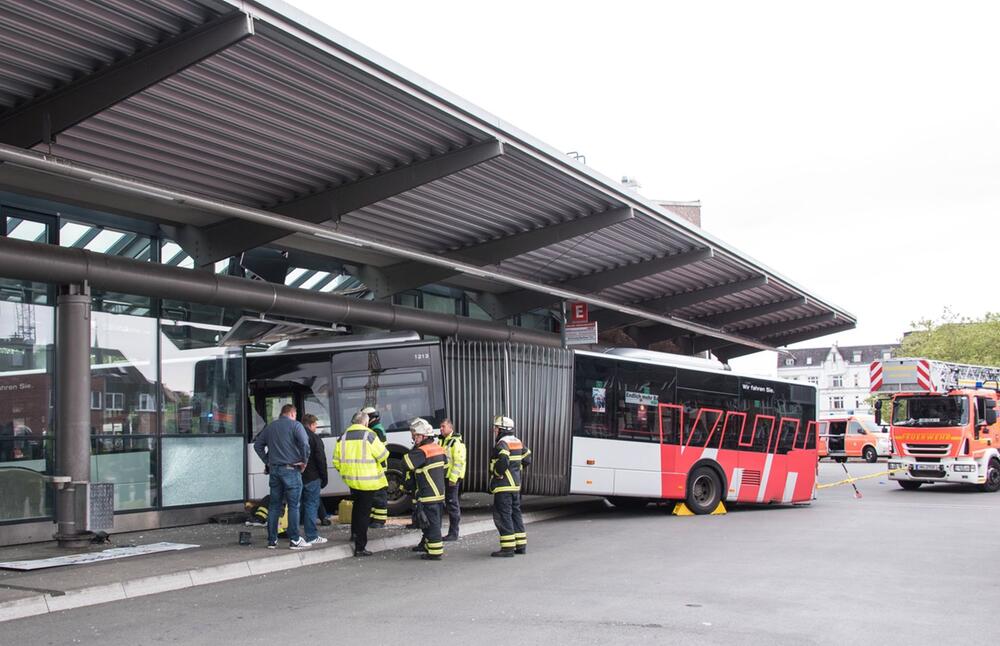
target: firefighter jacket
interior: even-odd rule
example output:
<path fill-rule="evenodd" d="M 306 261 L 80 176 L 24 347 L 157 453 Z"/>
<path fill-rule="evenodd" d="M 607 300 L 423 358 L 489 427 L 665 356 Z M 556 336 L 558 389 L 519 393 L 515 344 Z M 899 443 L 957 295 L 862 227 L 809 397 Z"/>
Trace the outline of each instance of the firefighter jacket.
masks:
<path fill-rule="evenodd" d="M 448 456 L 449 462 L 446 475 L 446 479 L 451 485 L 455 485 L 457 482 L 465 477 L 466 469 L 466 461 L 467 451 L 460 435 L 454 432 L 446 438 L 440 438 L 441 445 L 445 450 Z"/>
<path fill-rule="evenodd" d="M 490 476 L 489 487 L 490 493 L 511 492 L 519 492 L 522 480 L 522 468 L 531 464 L 531 451 L 523 445 L 521 441 L 513 435 L 502 435 L 497 441 L 492 450 L 490 464 Z"/>
<path fill-rule="evenodd" d="M 403 457 L 407 470 L 405 488 L 413 493 L 417 501 L 423 503 L 432 503 L 444 501 L 445 489 L 445 475 L 448 465 L 448 460 L 446 450 L 435 442 L 433 438 L 426 438 Z"/>
<path fill-rule="evenodd" d="M 389 453 L 385 446 L 373 431 L 362 425 L 356 424 L 350 426 L 338 440 L 334 448 L 333 465 L 339 472 L 345 484 L 352 489 L 369 491 L 381 489 L 389 485 L 384 472 Z"/>

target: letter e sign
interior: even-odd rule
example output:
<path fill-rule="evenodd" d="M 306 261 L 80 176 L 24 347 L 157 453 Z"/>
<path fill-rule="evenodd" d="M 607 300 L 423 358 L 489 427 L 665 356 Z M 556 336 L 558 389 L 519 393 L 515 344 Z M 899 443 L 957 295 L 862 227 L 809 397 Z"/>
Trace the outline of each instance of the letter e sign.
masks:
<path fill-rule="evenodd" d="M 570 323 L 576 324 L 577 323 L 585 323 L 589 321 L 588 304 L 583 302 L 572 302 L 569 304 L 570 312 Z"/>

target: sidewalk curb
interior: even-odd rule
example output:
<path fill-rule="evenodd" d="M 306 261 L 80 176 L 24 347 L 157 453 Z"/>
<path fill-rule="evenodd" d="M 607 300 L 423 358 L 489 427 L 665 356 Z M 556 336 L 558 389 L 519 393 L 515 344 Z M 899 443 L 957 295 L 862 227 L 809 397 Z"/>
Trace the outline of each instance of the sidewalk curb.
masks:
<path fill-rule="evenodd" d="M 353 556 L 350 545 L 339 545 L 276 556 L 257 558 L 220 565 L 72 590 L 60 595 L 42 594 L 0 603 L 0 623 L 59 611 L 122 600 L 286 570 L 345 559 Z M 587 503 L 576 503 L 564 507 L 524 513 L 524 523 L 529 524 L 584 512 L 592 506 Z M 375 539 L 369 543 L 369 549 L 375 553 L 395 550 L 411 546 L 415 533 Z M 495 531 L 494 523 L 488 519 L 462 524 L 463 536 Z"/>

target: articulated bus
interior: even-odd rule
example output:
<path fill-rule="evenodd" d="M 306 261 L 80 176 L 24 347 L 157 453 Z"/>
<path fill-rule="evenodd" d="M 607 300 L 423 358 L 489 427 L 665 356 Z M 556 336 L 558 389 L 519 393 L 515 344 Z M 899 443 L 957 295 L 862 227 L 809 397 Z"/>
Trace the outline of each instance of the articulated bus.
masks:
<path fill-rule="evenodd" d="M 735 374 L 714 361 L 637 350 L 577 351 L 486 342 L 425 340 L 413 333 L 380 338 L 280 344 L 267 351 L 245 355 L 249 410 L 246 438 L 249 443 L 286 402 L 295 404 L 300 414 L 315 413 L 329 454 L 353 413 L 367 404 L 379 408 L 387 432 L 389 449 L 390 513 L 403 513 L 410 504 L 399 488 L 402 476 L 401 457 L 410 447 L 408 420 L 422 416 L 436 426 L 449 415 L 469 447 L 467 490 L 486 491 L 492 415 L 503 413 L 514 418 L 518 435 L 532 448 L 535 459 L 524 478 L 523 493 L 549 495 L 584 494 L 606 497 L 617 506 L 638 506 L 661 501 L 684 501 L 694 513 L 711 513 L 721 501 L 756 503 L 801 503 L 813 499 L 817 460 L 817 388 L 805 384 Z M 261 462 L 248 443 L 248 496 L 258 500 L 268 492 Z M 348 491 L 333 468 L 324 495 L 343 495 Z"/>

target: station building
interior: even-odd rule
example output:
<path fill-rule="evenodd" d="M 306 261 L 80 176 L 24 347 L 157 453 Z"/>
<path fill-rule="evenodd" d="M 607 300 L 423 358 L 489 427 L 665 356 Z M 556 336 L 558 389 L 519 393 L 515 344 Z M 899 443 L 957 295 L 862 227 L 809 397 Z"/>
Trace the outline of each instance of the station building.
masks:
<path fill-rule="evenodd" d="M 116 532 L 204 521 L 211 514 L 241 508 L 247 493 L 247 444 L 254 427 L 245 379 L 247 347 L 261 348 L 281 339 L 412 331 L 426 338 L 467 339 L 531 347 L 560 347 L 561 302 L 585 301 L 605 341 L 670 348 L 682 354 L 713 353 L 720 361 L 853 328 L 854 317 L 697 227 L 667 206 L 654 203 L 281 1 L 265 0 L 82 0 L 53 4 L 11 0 L 0 5 L 0 544 L 52 539 L 54 532 L 68 544 L 82 531 L 74 483 L 112 482 Z"/>

